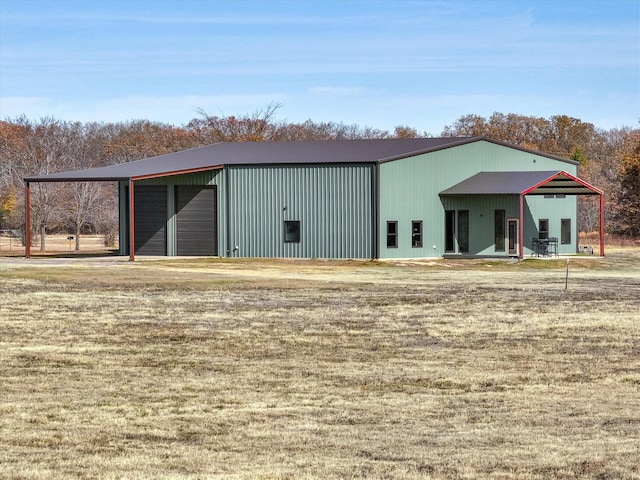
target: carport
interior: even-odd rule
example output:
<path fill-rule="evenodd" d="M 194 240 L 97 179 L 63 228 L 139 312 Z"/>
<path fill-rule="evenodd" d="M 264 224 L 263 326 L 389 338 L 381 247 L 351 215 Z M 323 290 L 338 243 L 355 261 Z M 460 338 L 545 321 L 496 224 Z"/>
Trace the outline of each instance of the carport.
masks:
<path fill-rule="evenodd" d="M 25 257 L 29 258 L 31 254 L 31 206 L 30 189 L 31 183 L 72 182 L 110 182 L 117 181 L 125 184 L 127 193 L 127 206 L 126 210 L 128 230 L 128 236 L 127 241 L 130 261 L 134 261 L 136 252 L 135 191 L 135 185 L 138 181 L 171 176 L 222 169 L 222 165 L 211 165 L 211 160 L 204 150 L 197 148 L 170 155 L 149 158 L 132 162 L 83 170 L 28 177 L 25 178 Z M 176 169 L 177 164 L 183 168 Z"/>

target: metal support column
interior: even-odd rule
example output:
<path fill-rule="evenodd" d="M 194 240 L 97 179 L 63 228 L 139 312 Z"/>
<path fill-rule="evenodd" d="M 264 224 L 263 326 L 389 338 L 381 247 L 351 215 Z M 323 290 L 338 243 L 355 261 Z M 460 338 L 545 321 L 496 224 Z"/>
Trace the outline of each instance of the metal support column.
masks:
<path fill-rule="evenodd" d="M 129 181 L 129 246 L 130 260 L 131 262 L 135 261 L 135 214 L 134 216 L 135 208 L 134 182 L 131 178 Z"/>
<path fill-rule="evenodd" d="M 30 196 L 30 183 L 25 181 L 25 258 L 30 258 L 31 254 L 31 219 Z"/>
<path fill-rule="evenodd" d="M 524 258 L 524 201 L 525 197 L 522 193 L 520 196 L 519 215 L 519 231 L 518 235 L 519 237 L 518 241 L 519 245 L 519 252 L 518 256 L 520 260 Z"/>
<path fill-rule="evenodd" d="M 604 236 L 605 232 L 604 227 L 604 195 L 601 194 L 599 197 L 600 201 L 600 229 L 599 233 L 600 241 L 600 256 L 604 257 L 605 253 L 604 252 Z"/>

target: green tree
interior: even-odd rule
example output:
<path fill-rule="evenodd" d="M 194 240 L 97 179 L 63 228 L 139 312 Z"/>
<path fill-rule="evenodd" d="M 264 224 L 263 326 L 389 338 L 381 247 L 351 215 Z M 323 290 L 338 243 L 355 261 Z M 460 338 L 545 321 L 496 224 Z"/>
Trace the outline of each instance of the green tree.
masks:
<path fill-rule="evenodd" d="M 588 163 L 584 153 L 580 147 L 576 146 L 574 149 L 570 159 L 577 162 L 582 166 L 586 166 L 587 164 Z"/>

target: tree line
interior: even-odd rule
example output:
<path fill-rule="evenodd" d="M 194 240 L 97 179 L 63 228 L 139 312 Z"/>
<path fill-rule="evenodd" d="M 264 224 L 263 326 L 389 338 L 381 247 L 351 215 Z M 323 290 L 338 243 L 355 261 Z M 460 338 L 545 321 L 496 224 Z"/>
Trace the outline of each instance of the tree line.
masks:
<path fill-rule="evenodd" d="M 299 123 L 280 121 L 275 117 L 280 104 L 272 104 L 251 114 L 240 116 L 212 116 L 203 111 L 186 125 L 180 126 L 142 120 L 114 123 L 85 123 L 64 121 L 50 117 L 34 120 L 23 117 L 0 121 L 0 229 L 24 230 L 24 177 L 117 164 L 220 142 L 317 140 L 473 136 L 484 136 L 533 150 L 552 154 L 580 162 L 579 177 L 605 191 L 605 223 L 608 232 L 640 237 L 640 129 L 627 127 L 604 130 L 572 117 L 561 115 L 545 118 L 512 114 L 495 113 L 488 118 L 476 115 L 463 115 L 436 136 L 401 124 L 391 131 L 340 123 L 307 121 Z M 73 233 L 79 250 L 81 234 L 102 233 L 110 244 L 114 244 L 118 231 L 117 186 L 112 182 L 75 182 L 71 183 L 34 183 L 31 190 L 33 238 L 39 239 L 42 251 L 46 248 L 45 239 L 48 232 Z M 597 199 L 579 196 L 578 228 L 582 231 L 597 231 L 599 223 L 599 207 Z"/>

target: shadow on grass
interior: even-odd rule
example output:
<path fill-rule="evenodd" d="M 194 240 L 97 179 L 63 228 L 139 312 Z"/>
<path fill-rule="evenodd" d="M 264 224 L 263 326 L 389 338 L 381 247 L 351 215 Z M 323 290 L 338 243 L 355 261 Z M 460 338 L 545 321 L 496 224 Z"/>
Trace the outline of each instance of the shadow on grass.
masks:
<path fill-rule="evenodd" d="M 120 256 L 118 249 L 109 249 L 111 250 L 91 251 L 67 252 L 31 252 L 31 258 L 71 259 L 105 258 L 112 258 Z M 16 256 L 25 256 L 23 254 Z"/>

